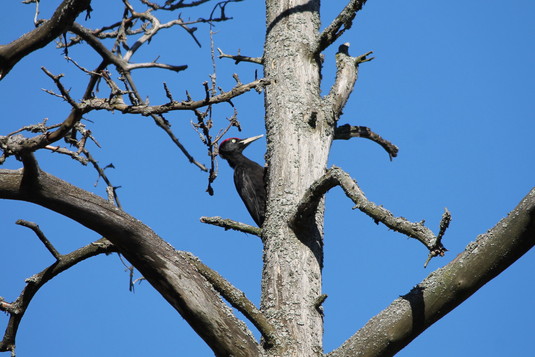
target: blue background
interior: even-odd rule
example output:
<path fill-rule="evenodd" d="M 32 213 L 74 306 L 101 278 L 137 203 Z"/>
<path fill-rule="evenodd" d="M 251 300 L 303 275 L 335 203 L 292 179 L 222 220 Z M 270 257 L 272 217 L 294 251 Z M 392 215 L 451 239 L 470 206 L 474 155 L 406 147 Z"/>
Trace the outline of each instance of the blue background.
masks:
<path fill-rule="evenodd" d="M 340 122 L 368 126 L 400 147 L 399 157 L 390 162 L 383 149 L 368 140 L 335 141 L 329 162 L 349 172 L 371 200 L 412 221 L 423 220 L 435 233 L 445 206 L 452 212 L 453 220 L 444 242 L 449 251 L 445 257 L 434 259 L 425 270 L 426 249 L 417 242 L 376 224 L 356 210 L 339 189 L 331 190 L 326 202 L 324 292 L 329 295 L 325 303 L 325 353 L 333 350 L 382 309 L 436 269 L 450 262 L 465 246 L 505 217 L 534 185 L 535 81 L 534 21 L 535 1 L 437 1 L 370 1 L 358 15 L 353 27 L 325 54 L 323 91 L 327 92 L 334 76 L 334 54 L 339 44 L 350 41 L 353 56 L 374 50 L 375 61 L 361 65 L 357 86 Z M 177 249 L 192 252 L 248 295 L 255 303 L 259 303 L 262 248 L 258 238 L 199 223 L 199 217 L 218 215 L 253 224 L 233 188 L 231 168 L 221 161 L 213 198 L 206 194 L 207 175 L 191 165 L 150 118 L 95 111 L 85 116 L 87 124 L 103 148 L 88 145 L 102 167 L 112 162 L 117 169 L 106 171 L 113 184 L 121 187 L 117 192 L 125 210 L 151 227 Z M 21 324 L 17 342 L 18 356 L 208 356 L 213 354 L 185 322 L 145 281 L 136 286 L 135 294 L 128 291 L 129 276 L 116 254 L 89 259 L 47 283 L 34 299 Z M 533 250 L 402 350 L 398 356 L 525 356 L 533 353 L 535 270 Z M 45 209 L 22 202 L 0 201 L 0 296 L 12 302 L 24 286 L 24 280 L 54 262 L 32 231 L 14 224 L 18 218 L 37 222 L 60 252 L 67 253 L 101 237 L 77 224 Z M 43 92 L 40 88 L 57 89 L 39 67 L 44 66 L 54 74 L 65 73 L 63 82 L 74 98 L 80 98 L 87 80 L 52 44 L 22 60 L 0 84 L 1 135 L 49 117 L 49 123 L 58 123 L 68 115 L 70 105 Z M 211 69 L 209 27 L 200 24 L 196 34 L 203 46 L 199 49 L 189 35 L 179 28 L 165 30 L 133 57 L 134 62 L 150 61 L 159 56 L 160 63 L 189 64 L 189 70 L 176 74 L 157 69 L 133 72 L 139 90 L 153 105 L 167 101 L 161 83 L 167 82 L 176 99 L 185 99 L 186 88 L 197 100 L 205 96 L 201 83 L 210 79 Z M 261 57 L 265 27 L 263 1 L 246 1 L 229 5 L 226 12 L 235 20 L 214 25 L 214 44 L 227 53 Z M 83 188 L 104 196 L 106 188 L 94 170 L 65 157 L 43 151 L 36 153 L 42 169 Z M 34 7 L 10 0 L 0 14 L 0 43 L 6 44 L 33 28 Z M 233 131 L 226 136 L 247 137 L 263 133 L 263 96 L 253 91 L 233 101 L 238 111 L 243 132 Z M 198 161 L 209 164 L 206 151 L 189 123 L 197 119 L 190 111 L 167 114 L 174 131 Z M 231 74 L 238 73 L 243 83 L 254 80 L 258 65 L 216 59 L 218 85 L 227 91 L 235 84 Z M 99 28 L 121 17 L 120 3 L 94 2 L 91 20 L 77 19 L 81 24 Z M 89 70 L 96 67 L 100 59 L 85 46 L 71 49 L 68 54 Z M 345 1 L 324 1 L 322 9 L 323 27 L 344 7 Z M 224 128 L 233 109 L 224 103 L 214 108 L 215 129 Z M 265 139 L 253 143 L 245 153 L 257 162 L 263 162 Z M 213 5 L 208 4 L 197 10 L 183 10 L 183 18 L 207 17 Z M 60 1 L 41 3 L 41 18 L 48 18 Z M 11 157 L 3 168 L 19 168 L 21 164 Z M 9 317 L 0 315 L 2 330 Z M 108 96 L 103 84 L 98 96 Z"/>

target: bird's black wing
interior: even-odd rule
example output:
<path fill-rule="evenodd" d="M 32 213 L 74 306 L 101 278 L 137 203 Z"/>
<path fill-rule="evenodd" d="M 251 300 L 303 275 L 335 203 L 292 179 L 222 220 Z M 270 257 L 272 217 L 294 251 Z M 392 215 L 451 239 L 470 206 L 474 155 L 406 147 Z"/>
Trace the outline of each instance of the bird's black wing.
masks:
<path fill-rule="evenodd" d="M 234 175 L 234 180 L 236 188 L 240 196 L 251 216 L 258 226 L 261 227 L 265 218 L 266 190 L 264 180 L 264 168 L 257 164 L 251 161 L 255 165 L 250 165 L 246 168 L 240 165 L 235 168 Z"/>

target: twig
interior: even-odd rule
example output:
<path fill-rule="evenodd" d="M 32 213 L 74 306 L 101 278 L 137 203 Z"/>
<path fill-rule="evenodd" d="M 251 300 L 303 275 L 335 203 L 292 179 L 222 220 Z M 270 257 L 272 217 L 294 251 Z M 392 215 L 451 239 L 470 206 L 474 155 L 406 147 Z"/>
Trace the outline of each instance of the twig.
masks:
<path fill-rule="evenodd" d="M 235 60 L 235 64 L 237 64 L 241 62 L 248 62 L 252 63 L 261 64 L 263 63 L 263 58 L 261 57 L 256 57 L 242 56 L 239 52 L 239 50 L 237 55 L 232 55 L 226 54 L 219 48 L 217 48 L 219 54 L 218 58 L 229 58 Z"/>
<path fill-rule="evenodd" d="M 61 95 L 62 98 L 70 104 L 73 108 L 74 109 L 78 109 L 78 105 L 74 99 L 70 96 L 69 91 L 65 89 L 60 80 L 63 76 L 63 74 L 58 75 L 54 75 L 44 67 L 41 67 L 42 71 L 53 80 L 56 85 L 60 91 Z"/>
<path fill-rule="evenodd" d="M 87 159 L 79 156 L 79 153 L 57 146 L 52 146 L 48 145 L 44 147 L 44 149 L 51 150 L 50 151 L 66 155 L 79 162 L 83 165 L 87 165 L 88 161 Z"/>
<path fill-rule="evenodd" d="M 16 224 L 22 226 L 29 228 L 34 231 L 37 236 L 45 246 L 48 250 L 58 261 L 60 260 L 62 256 L 55 248 L 47 238 L 36 223 L 27 221 L 25 220 L 20 219 L 16 221 Z"/>
<path fill-rule="evenodd" d="M 327 171 L 326 174 L 318 180 L 308 189 L 298 205 L 296 211 L 289 221 L 291 228 L 297 228 L 308 217 L 315 213 L 318 204 L 322 196 L 332 188 L 336 186 L 341 186 L 347 196 L 355 203 L 355 207 L 370 217 L 377 223 L 381 222 L 390 229 L 416 239 L 426 246 L 430 252 L 435 252 L 434 256 L 438 255 L 443 256 L 446 250 L 439 239 L 426 227 L 421 222 L 415 223 L 409 221 L 402 217 L 396 217 L 389 211 L 383 207 L 369 201 L 353 179 L 348 174 L 338 167 L 333 167 Z"/>
<path fill-rule="evenodd" d="M 261 228 L 256 227 L 239 222 L 230 219 L 226 219 L 219 217 L 206 217 L 204 216 L 200 218 L 200 222 L 222 227 L 226 230 L 231 229 L 238 231 L 255 235 L 261 237 Z"/>
<path fill-rule="evenodd" d="M 365 138 L 373 141 L 382 146 L 389 155 L 390 159 L 397 156 L 399 150 L 397 146 L 393 144 L 389 141 L 384 139 L 379 135 L 371 130 L 370 128 L 363 126 L 352 126 L 347 124 L 340 126 L 336 127 L 334 134 L 334 140 L 347 140 L 351 138 L 358 137 Z"/>
<path fill-rule="evenodd" d="M 118 108 L 146 108 L 150 106 L 146 105 L 139 105 L 144 102 L 142 96 L 138 91 L 130 73 L 127 60 L 128 57 L 122 58 L 113 54 L 95 37 L 86 29 L 80 25 L 75 23 L 72 27 L 73 32 L 74 32 L 88 42 L 102 57 L 104 62 L 108 62 L 114 64 L 124 79 L 125 85 L 131 88 L 131 100 L 135 106 L 129 106 L 119 101 L 111 101 L 107 99 L 92 99 L 86 98 L 81 105 L 87 111 L 97 109 L 104 109 L 108 107 L 110 111 L 119 110 L 126 114 L 128 110 L 125 111 Z M 206 167 L 195 159 L 186 149 L 172 131 L 169 124 L 161 115 L 168 111 L 156 112 L 149 112 L 145 111 L 137 113 L 146 116 L 150 116 L 154 121 L 156 125 L 166 132 L 169 137 L 188 159 L 190 163 L 192 163 L 204 171 L 208 171 Z M 104 107 L 87 105 L 89 103 L 95 103 L 95 101 L 104 105 Z M 131 51 L 130 55 L 135 51 Z"/>
<path fill-rule="evenodd" d="M 441 241 L 451 221 L 451 214 L 447 208 L 445 208 L 445 211 L 442 217 L 439 227 L 439 232 L 437 235 L 437 240 L 436 247 L 442 247 L 442 249 L 431 250 L 429 254 L 427 259 L 424 264 L 425 269 L 432 258 L 438 255 L 443 256 L 448 249 L 443 248 Z"/>

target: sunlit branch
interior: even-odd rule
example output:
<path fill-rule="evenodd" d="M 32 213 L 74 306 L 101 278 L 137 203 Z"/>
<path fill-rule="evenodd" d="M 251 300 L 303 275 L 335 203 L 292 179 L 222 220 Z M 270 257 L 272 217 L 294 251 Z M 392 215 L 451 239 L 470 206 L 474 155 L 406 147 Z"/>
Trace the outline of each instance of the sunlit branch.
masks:
<path fill-rule="evenodd" d="M 322 32 L 318 40 L 315 53 L 319 54 L 338 39 L 345 31 L 351 28 L 354 19 L 358 11 L 360 11 L 367 0 L 350 0 L 346 6 L 327 28 Z"/>
<path fill-rule="evenodd" d="M 438 255 L 443 256 L 446 250 L 439 239 L 432 233 L 430 229 L 424 226 L 422 222 L 415 223 L 409 221 L 402 217 L 396 217 L 388 210 L 368 200 L 355 181 L 348 174 L 338 167 L 333 167 L 327 171 L 325 175 L 318 180 L 308 189 L 298 205 L 295 213 L 290 220 L 290 226 L 297 227 L 308 217 L 314 214 L 317 208 L 318 203 L 325 193 L 335 186 L 340 186 L 344 191 L 347 197 L 351 199 L 355 204 L 354 208 L 358 209 L 370 217 L 377 223 L 381 222 L 390 229 L 416 239 L 425 245 L 434 256 Z"/>
<path fill-rule="evenodd" d="M 204 216 L 200 218 L 201 222 L 225 228 L 225 230 L 231 229 L 245 233 L 254 234 L 252 235 L 261 236 L 261 228 L 256 227 L 246 224 L 229 219 L 225 219 L 220 217 L 206 217 Z"/>

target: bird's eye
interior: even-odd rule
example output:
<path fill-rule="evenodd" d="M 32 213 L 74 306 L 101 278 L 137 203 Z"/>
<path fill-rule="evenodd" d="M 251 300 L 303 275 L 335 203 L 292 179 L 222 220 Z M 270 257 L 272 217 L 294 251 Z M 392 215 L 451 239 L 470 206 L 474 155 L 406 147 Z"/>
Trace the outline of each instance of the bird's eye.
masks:
<path fill-rule="evenodd" d="M 234 139 L 232 139 L 232 143 L 235 143 L 237 141 Z"/>

